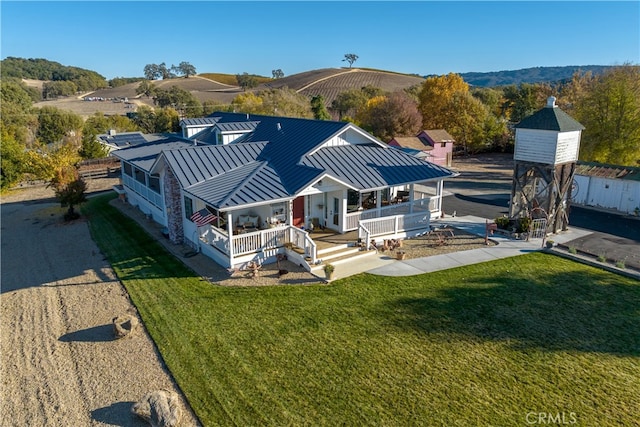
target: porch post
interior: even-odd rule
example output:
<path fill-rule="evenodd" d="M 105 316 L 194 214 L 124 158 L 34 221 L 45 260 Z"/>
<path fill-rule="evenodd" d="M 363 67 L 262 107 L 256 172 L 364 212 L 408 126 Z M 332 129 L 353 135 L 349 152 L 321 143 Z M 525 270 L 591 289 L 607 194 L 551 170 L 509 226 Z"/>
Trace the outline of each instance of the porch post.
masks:
<path fill-rule="evenodd" d="M 442 212 L 442 203 L 443 185 L 444 181 L 440 179 L 437 183 L 436 189 L 437 203 L 437 208 L 438 212 Z"/>
<path fill-rule="evenodd" d="M 414 201 L 414 185 L 412 182 L 409 187 L 409 213 L 411 214 L 413 213 Z"/>
<path fill-rule="evenodd" d="M 233 215 L 230 211 L 227 214 L 227 228 L 229 243 L 229 250 L 228 254 L 229 258 L 229 267 L 233 267 L 234 261 L 234 256 L 233 233 Z"/>

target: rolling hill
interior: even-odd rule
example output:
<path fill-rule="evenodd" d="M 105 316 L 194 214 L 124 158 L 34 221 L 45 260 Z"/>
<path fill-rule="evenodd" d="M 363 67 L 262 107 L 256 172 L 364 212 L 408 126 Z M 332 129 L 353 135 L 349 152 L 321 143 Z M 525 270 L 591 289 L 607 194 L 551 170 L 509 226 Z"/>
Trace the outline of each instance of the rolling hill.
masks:
<path fill-rule="evenodd" d="M 402 74 L 388 71 L 357 68 L 325 68 L 300 73 L 273 80 L 269 79 L 252 90 L 257 91 L 287 87 L 307 96 L 322 95 L 328 107 L 340 92 L 351 89 L 357 89 L 370 85 L 390 92 L 404 89 L 423 83 L 426 78 L 413 75 Z M 524 83 L 555 82 L 569 79 L 577 71 L 599 74 L 611 67 L 605 66 L 575 66 L 571 67 L 538 67 L 519 70 L 482 73 L 466 73 L 460 74 L 467 83 L 476 86 L 485 87 Z M 114 88 L 107 88 L 73 97 L 41 102 L 35 106 L 51 105 L 70 110 L 86 117 L 98 111 L 108 114 L 124 114 L 131 109 L 122 103 L 111 105 L 105 102 L 99 103 L 82 101 L 82 97 L 89 95 L 107 100 L 127 98 L 131 102 L 138 105 L 144 104 L 153 106 L 153 99 L 138 96 L 135 92 L 139 83 L 135 82 Z M 187 78 L 179 78 L 153 82 L 157 87 L 167 89 L 174 85 L 190 92 L 201 102 L 207 101 L 219 104 L 228 104 L 239 94 L 243 92 L 239 86 L 232 86 L 200 75 Z M 203 74 L 207 76 L 221 76 L 227 83 L 236 79 L 233 75 Z M 37 86 L 39 82 L 32 80 L 23 80 L 30 85 Z"/>

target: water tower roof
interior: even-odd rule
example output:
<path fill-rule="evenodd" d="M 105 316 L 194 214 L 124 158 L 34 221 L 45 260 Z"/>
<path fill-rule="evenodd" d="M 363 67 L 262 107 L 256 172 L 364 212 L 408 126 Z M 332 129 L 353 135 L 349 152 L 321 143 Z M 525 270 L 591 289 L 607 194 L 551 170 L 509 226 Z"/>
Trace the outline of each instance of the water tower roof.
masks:
<path fill-rule="evenodd" d="M 555 105 L 555 98 L 551 97 L 546 106 L 532 115 L 525 118 L 518 124 L 515 127 L 519 129 L 534 129 L 564 132 L 576 131 L 586 129 L 583 125 L 574 119 Z"/>

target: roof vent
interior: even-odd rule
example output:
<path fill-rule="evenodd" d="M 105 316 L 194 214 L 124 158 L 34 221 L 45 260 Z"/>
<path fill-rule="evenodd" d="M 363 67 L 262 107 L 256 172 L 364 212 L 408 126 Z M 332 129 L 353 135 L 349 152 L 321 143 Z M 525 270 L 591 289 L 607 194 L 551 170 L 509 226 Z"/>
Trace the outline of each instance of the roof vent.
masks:
<path fill-rule="evenodd" d="M 554 96 L 550 96 L 547 100 L 546 108 L 554 108 L 556 107 L 555 100 L 556 102 L 556 98 Z"/>
<path fill-rule="evenodd" d="M 115 129 L 109 129 L 108 131 L 108 135 L 111 136 L 117 135 L 115 134 L 117 133 Z"/>
<path fill-rule="evenodd" d="M 278 122 L 276 125 L 278 131 L 281 131 L 282 128 L 280 123 Z"/>
<path fill-rule="evenodd" d="M 246 114 L 246 119 L 249 120 L 249 113 Z"/>

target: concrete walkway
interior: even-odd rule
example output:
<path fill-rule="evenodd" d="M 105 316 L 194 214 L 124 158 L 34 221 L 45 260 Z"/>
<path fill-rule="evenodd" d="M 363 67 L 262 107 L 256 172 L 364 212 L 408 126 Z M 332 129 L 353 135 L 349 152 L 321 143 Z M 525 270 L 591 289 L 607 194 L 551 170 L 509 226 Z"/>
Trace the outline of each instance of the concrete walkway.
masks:
<path fill-rule="evenodd" d="M 498 244 L 484 248 L 438 255 L 401 261 L 386 255 L 381 254 L 369 257 L 362 261 L 339 264 L 335 266 L 334 279 L 343 278 L 363 272 L 384 276 L 408 276 L 426 273 L 525 254 L 537 251 L 542 249 L 542 239 L 533 239 L 529 241 L 517 240 L 495 235 L 489 238 Z M 435 224 L 447 224 L 469 233 L 484 237 L 486 219 L 474 216 L 463 216 L 461 217 L 449 217 L 431 222 Z M 555 235 L 551 239 L 557 243 L 564 243 L 591 234 L 591 231 L 571 227 L 568 231 Z"/>

